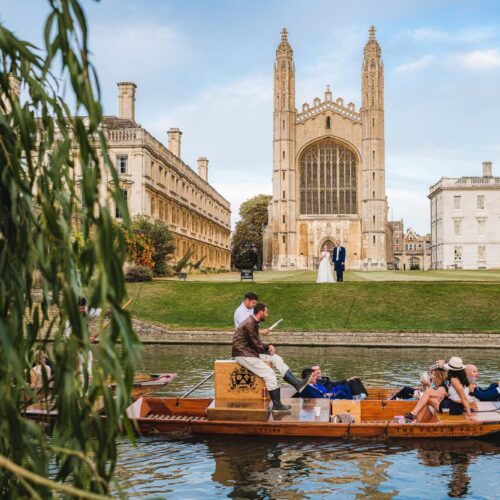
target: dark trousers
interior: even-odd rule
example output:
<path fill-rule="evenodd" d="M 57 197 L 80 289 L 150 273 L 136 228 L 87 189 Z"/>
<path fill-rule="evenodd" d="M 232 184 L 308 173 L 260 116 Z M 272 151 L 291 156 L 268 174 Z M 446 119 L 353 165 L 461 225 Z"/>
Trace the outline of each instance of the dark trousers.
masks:
<path fill-rule="evenodd" d="M 344 267 L 343 263 L 335 263 L 334 266 L 336 273 L 336 278 L 337 282 L 343 282 Z"/>

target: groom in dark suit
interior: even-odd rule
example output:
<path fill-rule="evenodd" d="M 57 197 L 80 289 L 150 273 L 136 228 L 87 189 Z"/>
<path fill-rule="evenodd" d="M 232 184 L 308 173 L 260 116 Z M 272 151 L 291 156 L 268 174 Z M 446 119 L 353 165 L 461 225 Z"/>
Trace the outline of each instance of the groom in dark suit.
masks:
<path fill-rule="evenodd" d="M 345 267 L 346 250 L 341 244 L 341 240 L 338 240 L 336 246 L 332 251 L 332 259 L 334 266 L 336 272 L 337 282 L 343 282 L 343 275 Z"/>

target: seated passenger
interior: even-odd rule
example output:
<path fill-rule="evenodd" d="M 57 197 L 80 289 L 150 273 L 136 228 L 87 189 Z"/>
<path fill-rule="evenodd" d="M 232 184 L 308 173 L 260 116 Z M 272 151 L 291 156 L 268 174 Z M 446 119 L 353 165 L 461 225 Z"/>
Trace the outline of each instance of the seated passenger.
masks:
<path fill-rule="evenodd" d="M 466 374 L 470 384 L 469 388 L 473 396 L 480 401 L 500 401 L 500 387 L 498 383 L 492 383 L 485 389 L 480 388 L 477 384 L 478 374 L 478 370 L 476 366 L 472 364 L 468 364 L 465 368 Z"/>
<path fill-rule="evenodd" d="M 355 376 L 348 379 L 344 379 L 332 382 L 328 377 L 322 376 L 320 365 L 314 365 L 310 367 L 317 375 L 317 385 L 322 387 L 328 394 L 332 394 L 335 392 L 335 388 L 342 387 L 346 387 L 349 389 L 351 396 L 359 396 L 359 399 L 365 399 L 367 395 L 367 391 L 359 377 Z"/>
<path fill-rule="evenodd" d="M 311 368 L 305 368 L 302 372 L 302 378 L 305 379 L 311 377 L 308 385 L 301 391 L 297 394 L 301 398 L 319 398 L 342 399 L 353 399 L 350 389 L 344 385 L 340 385 L 332 388 L 332 392 L 327 392 L 327 389 L 322 384 L 318 382 L 317 372 Z"/>
<path fill-rule="evenodd" d="M 447 380 L 447 373 L 444 367 L 435 365 L 431 372 L 431 385 L 424 391 L 414 409 L 409 413 L 405 415 L 405 418 L 412 421 L 423 422 L 428 416 L 428 404 L 438 412 L 441 403 L 446 396 L 447 396 L 448 390 L 446 382 Z"/>
<path fill-rule="evenodd" d="M 444 398 L 441 402 L 439 409 L 440 413 L 445 409 L 449 409 L 450 415 L 462 415 L 465 411 L 467 419 L 474 420 L 469 402 L 471 399 L 469 383 L 461 357 L 452 357 L 445 367 L 448 371 L 448 383 L 449 385 L 448 396 Z"/>
<path fill-rule="evenodd" d="M 438 359 L 434 364 L 430 366 L 428 371 L 422 372 L 420 374 L 420 386 L 405 386 L 399 391 L 390 398 L 392 400 L 403 400 L 418 399 L 425 390 L 432 387 L 431 373 L 435 369 L 440 367 L 444 367 L 446 360 Z"/>
<path fill-rule="evenodd" d="M 30 372 L 30 387 L 36 389 L 44 387 L 44 377 L 46 377 L 47 383 L 51 377 L 52 373 L 51 369 L 47 363 L 47 358 L 44 352 L 38 349 L 35 353 L 34 365 Z"/>

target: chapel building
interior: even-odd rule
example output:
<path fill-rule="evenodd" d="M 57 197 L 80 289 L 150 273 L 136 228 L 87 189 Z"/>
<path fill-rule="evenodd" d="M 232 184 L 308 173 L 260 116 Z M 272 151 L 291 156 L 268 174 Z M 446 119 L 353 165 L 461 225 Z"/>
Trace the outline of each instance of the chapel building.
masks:
<path fill-rule="evenodd" d="M 319 254 L 324 246 L 331 249 L 339 239 L 347 251 L 346 268 L 360 270 L 385 270 L 387 262 L 387 210 L 385 187 L 384 86 L 384 71 L 380 47 L 375 37 L 375 27 L 369 29 L 369 39 L 365 46 L 361 75 L 362 105 L 358 112 L 352 102 L 345 104 L 341 96 L 335 99 L 328 86 L 323 99 L 315 98 L 312 104 L 303 104 L 300 112 L 295 107 L 295 69 L 292 49 L 287 37 L 287 30 L 283 28 L 281 41 L 277 48 L 274 75 L 273 195 L 269 208 L 269 222 L 264 234 L 264 267 L 276 270 L 313 269 L 317 267 Z"/>

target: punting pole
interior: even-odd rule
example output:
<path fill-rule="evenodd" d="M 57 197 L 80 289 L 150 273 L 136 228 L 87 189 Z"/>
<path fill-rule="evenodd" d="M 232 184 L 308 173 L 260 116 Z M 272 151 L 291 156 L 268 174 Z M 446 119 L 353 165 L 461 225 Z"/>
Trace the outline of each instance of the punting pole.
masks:
<path fill-rule="evenodd" d="M 207 375 L 204 379 L 191 389 L 180 397 L 181 398 L 177 398 L 176 406 L 179 406 L 179 399 L 182 399 L 188 396 L 189 395 L 201 386 L 211 378 L 214 374 L 213 370 L 209 375 Z"/>

